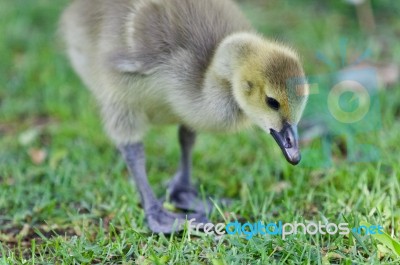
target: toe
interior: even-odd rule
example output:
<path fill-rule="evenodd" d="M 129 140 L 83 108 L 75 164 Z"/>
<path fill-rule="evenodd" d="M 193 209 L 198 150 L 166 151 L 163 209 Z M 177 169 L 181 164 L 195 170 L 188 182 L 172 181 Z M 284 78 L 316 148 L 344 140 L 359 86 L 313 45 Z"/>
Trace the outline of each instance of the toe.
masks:
<path fill-rule="evenodd" d="M 195 223 L 204 223 L 209 222 L 205 214 L 193 213 L 194 214 L 176 213 L 172 213 L 167 211 L 158 204 L 152 207 L 146 211 L 146 217 L 150 230 L 155 233 L 159 233 L 170 234 L 176 232 L 182 231 L 184 228 L 187 220 L 195 219 Z"/>

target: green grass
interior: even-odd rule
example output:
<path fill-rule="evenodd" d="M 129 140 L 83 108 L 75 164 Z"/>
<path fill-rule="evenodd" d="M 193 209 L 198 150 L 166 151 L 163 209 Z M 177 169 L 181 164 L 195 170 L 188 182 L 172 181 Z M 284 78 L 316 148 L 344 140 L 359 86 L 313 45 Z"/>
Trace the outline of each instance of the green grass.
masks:
<path fill-rule="evenodd" d="M 284 240 L 277 236 L 257 236 L 250 240 L 237 236 L 214 237 L 202 235 L 196 236 L 184 234 L 168 236 L 151 234 L 146 225 L 135 188 L 131 186 L 126 168 L 120 156 L 103 131 L 95 102 L 71 69 L 63 53 L 56 32 L 58 16 L 68 1 L 39 0 L 35 1 L 14 0 L 0 2 L 0 129 L 0 264 L 220 264 L 399 264 L 400 257 L 370 236 L 356 237 L 352 235 L 294 235 Z M 365 143 L 372 143 L 380 150 L 380 159 L 372 162 L 348 163 L 336 148 L 335 166 L 322 168 L 294 167 L 287 164 L 271 137 L 255 129 L 232 136 L 201 134 L 197 143 L 194 156 L 194 177 L 203 192 L 217 198 L 226 197 L 234 199 L 233 205 L 211 213 L 210 220 L 215 223 L 236 219 L 254 221 L 258 220 L 291 222 L 312 221 L 346 222 L 355 227 L 362 221 L 383 225 L 386 232 L 394 238 L 399 238 L 400 212 L 400 167 L 398 162 L 400 150 L 400 91 L 398 86 L 380 93 L 382 129 L 363 135 Z M 358 28 L 354 10 L 345 4 L 299 6 L 289 1 L 271 1 L 268 5 L 254 2 L 241 5 L 259 30 L 266 34 L 288 42 L 297 47 L 302 55 L 306 70 L 311 76 L 335 71 L 315 58 L 318 50 L 340 65 L 340 38 L 349 38 L 348 54 L 356 56 L 369 47 L 372 51 L 371 60 L 391 59 L 399 61 L 400 45 L 396 39 L 400 32 L 400 23 L 394 14 L 400 9 L 386 1 L 375 7 L 381 21 L 378 31 L 389 41 L 390 53 L 386 57 L 375 37 L 368 39 Z M 146 138 L 147 164 L 151 182 L 158 196 L 164 195 L 166 182 L 176 169 L 179 153 L 176 137 L 176 128 L 154 128 Z M 36 164 L 32 161 L 41 153 L 45 152 L 45 159 Z"/>

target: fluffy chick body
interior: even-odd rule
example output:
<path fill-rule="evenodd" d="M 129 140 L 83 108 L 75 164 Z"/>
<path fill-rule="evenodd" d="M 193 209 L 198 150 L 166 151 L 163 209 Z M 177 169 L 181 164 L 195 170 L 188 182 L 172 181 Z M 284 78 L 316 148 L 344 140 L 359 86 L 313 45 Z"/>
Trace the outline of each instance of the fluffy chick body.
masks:
<path fill-rule="evenodd" d="M 272 128 L 280 131 L 284 121 L 297 124 L 305 105 L 305 98 L 288 92 L 285 86 L 286 79 L 304 75 L 296 53 L 280 44 L 268 41 L 256 34 L 237 7 L 229 0 L 77 0 L 64 12 L 61 28 L 68 50 L 68 54 L 75 70 L 99 101 L 106 129 L 113 141 L 119 145 L 140 141 L 150 124 L 182 124 L 196 131 L 234 131 L 248 126 L 252 121 L 268 132 Z M 279 113 L 266 107 L 265 96 L 278 99 L 281 106 Z"/>
<path fill-rule="evenodd" d="M 304 74 L 296 53 L 281 44 L 269 41 L 256 34 L 234 3 L 228 0 L 75 0 L 64 13 L 61 22 L 61 29 L 66 43 L 69 56 L 75 70 L 99 101 L 106 130 L 121 152 L 139 192 L 149 227 L 155 233 L 170 233 L 175 231 L 175 220 L 180 224 L 192 219 L 207 224 L 206 207 L 191 184 L 191 154 L 197 131 L 235 131 L 254 123 L 273 136 L 288 161 L 294 165 L 299 163 L 301 158 L 298 146 L 297 125 L 306 102 L 307 88 L 303 86 L 301 93 L 287 85 L 292 78 L 302 78 Z M 164 209 L 152 190 L 147 178 L 144 148 L 141 139 L 151 124 L 169 124 L 180 123 L 178 136 L 181 149 L 181 156 L 179 169 L 169 184 L 167 190 L 169 200 L 185 213 L 172 213 Z"/>

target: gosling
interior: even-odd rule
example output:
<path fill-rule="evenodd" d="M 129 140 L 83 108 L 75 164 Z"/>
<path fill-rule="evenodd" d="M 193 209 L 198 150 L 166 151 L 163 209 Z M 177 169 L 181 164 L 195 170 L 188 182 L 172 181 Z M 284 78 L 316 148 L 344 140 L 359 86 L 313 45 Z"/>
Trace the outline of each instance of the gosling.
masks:
<path fill-rule="evenodd" d="M 234 132 L 254 124 L 273 136 L 288 161 L 296 166 L 300 160 L 297 126 L 307 101 L 308 89 L 304 81 L 304 72 L 296 52 L 280 43 L 268 40 L 257 34 L 235 4 L 229 0 L 75 0 L 64 12 L 61 19 L 61 30 L 69 58 L 74 69 L 96 98 L 100 107 L 106 132 L 121 152 L 139 193 L 149 228 L 156 233 L 171 233 L 187 219 L 195 218 L 202 222 L 206 220 L 206 212 L 191 182 L 191 154 L 197 132 L 203 131 L 220 132 Z M 145 166 L 145 155 L 142 140 L 150 125 L 164 125 L 179 124 L 179 140 L 181 152 L 180 167 L 170 183 L 167 192 L 172 203 L 178 208 L 187 212 L 175 213 L 165 210 L 154 194 L 148 182 Z"/>

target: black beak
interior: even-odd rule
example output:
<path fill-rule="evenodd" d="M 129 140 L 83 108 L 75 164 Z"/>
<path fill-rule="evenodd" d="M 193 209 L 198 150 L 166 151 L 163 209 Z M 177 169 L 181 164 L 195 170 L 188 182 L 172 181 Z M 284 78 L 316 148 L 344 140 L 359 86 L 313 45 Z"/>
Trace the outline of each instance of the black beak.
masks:
<path fill-rule="evenodd" d="M 299 149 L 297 127 L 295 126 L 290 125 L 289 123 L 285 122 L 281 131 L 279 132 L 276 131 L 270 128 L 270 132 L 273 137 L 278 144 L 282 151 L 287 161 L 293 165 L 297 165 L 300 162 L 301 158 L 300 150 Z"/>

